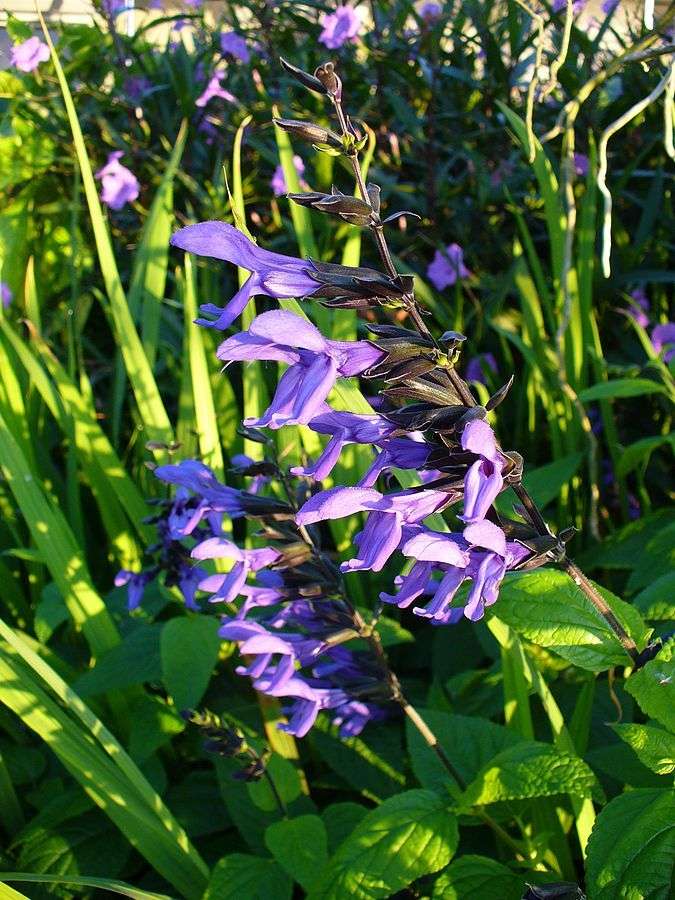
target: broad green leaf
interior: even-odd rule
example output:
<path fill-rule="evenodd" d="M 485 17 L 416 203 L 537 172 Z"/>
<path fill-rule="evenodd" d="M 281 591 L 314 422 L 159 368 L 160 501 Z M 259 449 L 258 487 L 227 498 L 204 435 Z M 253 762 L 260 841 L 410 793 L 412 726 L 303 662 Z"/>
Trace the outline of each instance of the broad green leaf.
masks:
<path fill-rule="evenodd" d="M 349 802 L 332 803 L 322 810 L 321 814 L 327 834 L 329 851 L 334 851 L 356 827 L 369 811 L 369 809 L 357 803 Z"/>
<path fill-rule="evenodd" d="M 160 643 L 162 679 L 168 692 L 172 697 L 177 710 L 189 709 L 197 705 L 205 692 L 218 658 L 221 641 L 218 635 L 218 621 L 213 617 L 201 616 L 174 617 L 163 626 Z"/>
<path fill-rule="evenodd" d="M 141 623 L 136 627 L 117 645 L 101 656 L 94 667 L 82 675 L 74 684 L 75 691 L 83 698 L 146 682 L 159 681 L 161 676 L 160 657 L 160 631 L 162 626 L 158 623 Z"/>
<path fill-rule="evenodd" d="M 662 385 L 654 381 L 638 378 L 629 378 L 602 382 L 585 389 L 579 393 L 579 399 L 584 403 L 615 398 L 629 398 L 654 393 L 666 393 Z"/>
<path fill-rule="evenodd" d="M 669 526 L 675 523 L 675 515 L 671 509 L 665 508 L 645 516 L 625 526 L 606 538 L 601 544 L 577 560 L 583 569 L 607 568 L 630 569 L 639 564 L 647 546 Z"/>
<path fill-rule="evenodd" d="M 637 590 L 652 584 L 654 580 L 664 575 L 675 571 L 675 522 L 652 537 L 643 549 L 625 587 L 629 591 Z"/>
<path fill-rule="evenodd" d="M 496 611 L 501 619 L 518 633 L 538 645 L 555 652 L 573 664 L 594 671 L 601 671 L 616 665 L 626 665 L 631 661 L 617 637 L 603 617 L 567 574 L 551 569 L 541 569 L 531 572 L 507 576 L 502 586 Z M 645 627 L 636 610 L 616 598 L 612 598 L 603 592 L 620 622 L 635 637 L 637 644 L 644 639 Z M 633 634 L 637 626 L 641 634 Z"/>
<path fill-rule="evenodd" d="M 643 764 L 659 775 L 668 775 L 675 771 L 675 735 L 659 727 L 629 723 L 630 724 L 617 724 L 612 726 L 617 733 L 634 751 Z"/>
<path fill-rule="evenodd" d="M 142 762 L 148 758 L 158 749 L 166 744 L 176 735 L 182 732 L 186 726 L 184 720 L 160 697 L 149 694 L 144 694 L 136 701 L 131 710 L 131 728 L 129 738 L 129 753 L 138 762 Z"/>
<path fill-rule="evenodd" d="M 266 846 L 281 867 L 306 891 L 310 891 L 328 859 L 327 836 L 323 821 L 317 815 L 306 815 L 291 819 L 284 819 L 269 826 L 265 835 Z"/>
<path fill-rule="evenodd" d="M 573 453 L 530 471 L 526 471 L 523 481 L 526 488 L 538 506 L 542 508 L 555 499 L 564 485 L 568 484 L 578 470 L 583 458 L 583 453 Z"/>
<path fill-rule="evenodd" d="M 378 619 L 377 629 L 383 646 L 388 647 L 398 645 L 404 643 L 409 643 L 414 641 L 413 635 L 396 620 L 385 616 Z"/>
<path fill-rule="evenodd" d="M 245 854 L 235 853 L 222 858 L 214 867 L 208 887 L 202 900 L 290 900 L 293 892 L 292 881 L 273 859 L 265 858 Z"/>
<path fill-rule="evenodd" d="M 386 800 L 363 819 L 349 837 L 343 842 L 322 873 L 317 887 L 309 894 L 310 900 L 342 900 L 346 897 L 361 900 L 390 897 L 424 875 L 439 871 L 448 864 L 457 847 L 459 837 L 456 817 L 438 795 L 426 790 L 412 790 L 397 795 Z"/>
<path fill-rule="evenodd" d="M 481 718 L 457 715 L 437 710 L 419 709 L 420 713 L 438 739 L 441 746 L 466 784 L 471 782 L 482 768 L 500 752 L 522 742 L 523 738 L 513 730 Z M 407 745 L 414 774 L 422 786 L 444 795 L 448 789 L 449 775 L 433 750 L 429 748 L 417 729 L 407 719 L 406 723 Z"/>
<path fill-rule="evenodd" d="M 525 877 L 512 871 L 505 865 L 490 858 L 474 855 L 464 855 L 452 861 L 446 870 L 436 880 L 433 891 L 433 900 L 521 900 L 525 887 Z"/>
<path fill-rule="evenodd" d="M 302 791 L 300 776 L 295 766 L 289 760 L 274 752 L 267 763 L 267 770 L 283 803 L 287 806 L 299 797 Z M 278 810 L 278 802 L 267 778 L 263 778 L 257 781 L 246 782 L 246 787 L 251 801 L 257 808 L 267 812 L 272 812 Z"/>
<path fill-rule="evenodd" d="M 580 758 L 551 746 L 528 740 L 509 748 L 492 759 L 465 790 L 460 802 L 466 808 L 504 801 L 569 794 L 581 797 L 588 796 L 595 782 L 595 777 L 589 767 Z"/>
<path fill-rule="evenodd" d="M 586 883 L 589 900 L 670 900 L 673 895 L 673 868 L 675 864 L 675 790 L 639 789 L 627 792 L 613 799 L 599 814 L 587 848 Z"/>
<path fill-rule="evenodd" d="M 641 612 L 645 619 L 658 621 L 669 620 L 675 620 L 675 571 L 660 576 L 633 598 L 633 605 Z"/>
<path fill-rule="evenodd" d="M 673 647 L 672 643 L 663 648 L 655 659 L 649 661 L 638 671 L 629 677 L 625 683 L 625 690 L 632 695 L 646 715 L 658 721 L 672 733 L 675 734 L 675 659 L 673 659 Z"/>
<path fill-rule="evenodd" d="M 130 849 L 125 839 L 99 811 L 92 811 L 73 820 L 59 823 L 57 827 L 46 825 L 31 829 L 25 840 L 19 837 L 20 850 L 17 863 L 19 869 L 39 874 L 77 875 L 84 871 L 95 877 L 116 876 L 122 868 L 129 855 Z M 101 854 L 101 846 L 106 846 L 106 854 Z"/>
<path fill-rule="evenodd" d="M 670 445 L 671 451 L 675 449 L 675 434 L 672 433 L 668 435 L 660 435 L 644 438 L 630 445 L 624 449 L 619 459 L 617 466 L 617 475 L 623 478 L 640 464 L 644 462 L 648 462 L 652 452 L 665 444 Z"/>

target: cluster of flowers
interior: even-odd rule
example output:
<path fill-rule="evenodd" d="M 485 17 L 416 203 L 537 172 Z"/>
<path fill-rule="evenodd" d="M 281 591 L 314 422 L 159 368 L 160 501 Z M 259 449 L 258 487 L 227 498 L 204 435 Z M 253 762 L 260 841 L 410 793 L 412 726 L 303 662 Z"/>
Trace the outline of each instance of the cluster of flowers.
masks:
<path fill-rule="evenodd" d="M 130 609 L 137 607 L 148 584 L 163 571 L 166 586 L 178 586 L 189 609 L 200 610 L 194 594 L 198 590 L 208 595 L 209 604 L 231 604 L 242 598 L 237 614 L 223 617 L 219 635 L 224 639 L 238 642 L 247 662 L 236 671 L 251 678 L 256 691 L 287 700 L 284 709 L 290 720 L 279 727 L 299 737 L 307 733 L 321 710 L 328 710 L 343 736 L 357 735 L 369 721 L 385 718 L 393 687 L 380 661 L 372 652 L 354 651 L 341 645 L 356 636 L 354 612 L 341 595 L 339 573 L 330 561 L 304 540 L 293 521 L 294 509 L 281 500 L 221 484 L 209 468 L 197 460 L 185 460 L 178 464 L 157 467 L 156 477 L 177 487 L 174 501 L 161 502 L 162 512 L 153 519 L 160 541 L 148 550 L 155 558 L 151 566 L 139 574 L 123 570 L 116 577 L 116 586 L 127 585 Z M 245 517 L 259 521 L 266 546 L 247 550 L 238 546 L 226 528 L 230 520 Z M 256 463 L 244 457 L 238 459 L 239 471 L 259 483 L 276 470 L 273 463 Z M 199 563 L 218 559 L 227 572 L 210 573 Z"/>

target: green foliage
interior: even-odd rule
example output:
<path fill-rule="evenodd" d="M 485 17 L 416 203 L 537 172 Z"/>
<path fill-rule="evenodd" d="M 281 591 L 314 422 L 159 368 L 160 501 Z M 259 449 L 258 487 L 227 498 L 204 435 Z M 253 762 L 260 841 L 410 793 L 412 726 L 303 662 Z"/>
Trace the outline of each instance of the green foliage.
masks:
<path fill-rule="evenodd" d="M 313 900 L 350 896 L 362 900 L 389 896 L 405 887 L 423 875 L 438 871 L 448 863 L 456 849 L 458 841 L 457 820 L 445 802 L 431 791 L 411 790 L 388 799 L 366 816 L 330 859 L 321 876 L 320 885 L 309 894 Z"/>
<path fill-rule="evenodd" d="M 467 854 L 451 862 L 447 869 L 441 874 L 434 885 L 433 900 L 468 900 L 479 897 L 483 900 L 521 900 L 525 884 L 525 878 L 513 872 L 506 866 L 490 858 Z"/>
<path fill-rule="evenodd" d="M 218 624 L 215 619 L 202 617 L 172 619 L 163 626 L 161 634 L 160 645 L 162 680 L 178 711 L 198 706 L 208 685 L 219 654 L 221 640 L 218 636 Z"/>
<path fill-rule="evenodd" d="M 587 884 L 589 900 L 621 900 L 628 897 L 647 897 L 665 900 L 672 895 L 675 852 L 675 790 L 634 790 L 613 799 L 600 814 L 588 845 Z"/>
<path fill-rule="evenodd" d="M 245 897 L 249 900 L 290 900 L 292 893 L 292 882 L 274 860 L 245 854 L 234 853 L 223 858 L 215 866 L 207 889 L 202 900 L 238 900 Z"/>

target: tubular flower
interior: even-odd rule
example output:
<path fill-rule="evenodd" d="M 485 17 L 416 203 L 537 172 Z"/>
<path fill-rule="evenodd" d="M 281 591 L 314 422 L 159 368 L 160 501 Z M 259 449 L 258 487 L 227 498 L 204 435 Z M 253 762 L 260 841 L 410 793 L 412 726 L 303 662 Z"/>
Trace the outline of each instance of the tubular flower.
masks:
<path fill-rule="evenodd" d="M 437 250 L 431 263 L 427 269 L 427 276 L 436 289 L 440 291 L 455 284 L 457 280 L 469 277 L 471 274 L 464 264 L 463 251 L 459 244 L 453 243 L 446 247 L 444 252 Z"/>
<path fill-rule="evenodd" d="M 497 448 L 494 433 L 488 423 L 480 419 L 476 419 L 469 422 L 464 428 L 461 438 L 462 448 L 475 454 L 479 458 L 468 468 L 464 481 L 464 512 L 460 518 L 468 524 L 483 520 L 490 507 L 502 489 L 504 484 L 502 473 L 507 460 Z"/>
<path fill-rule="evenodd" d="M 278 428 L 288 424 L 307 424 L 323 406 L 325 400 L 338 377 L 348 377 L 362 373 L 378 362 L 385 355 L 368 341 L 342 342 L 325 339 L 313 324 L 288 311 L 274 310 L 262 314 L 255 319 L 249 330 L 226 339 L 218 348 L 217 355 L 220 360 L 272 360 L 288 364 L 289 367 L 280 380 L 273 401 L 261 418 L 245 420 L 245 424 Z"/>
<path fill-rule="evenodd" d="M 43 62 L 47 61 L 50 56 L 49 46 L 34 35 L 25 41 L 12 47 L 10 53 L 10 60 L 12 65 L 21 71 L 27 73 L 34 71 Z"/>

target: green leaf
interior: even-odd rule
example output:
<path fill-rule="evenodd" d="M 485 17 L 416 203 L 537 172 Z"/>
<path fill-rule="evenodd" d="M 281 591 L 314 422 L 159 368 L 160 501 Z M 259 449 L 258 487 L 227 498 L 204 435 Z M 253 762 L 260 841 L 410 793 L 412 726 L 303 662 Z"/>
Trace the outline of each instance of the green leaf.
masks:
<path fill-rule="evenodd" d="M 66 876 L 60 876 L 19 872 L 1 872 L 0 878 L 7 881 L 52 884 L 63 884 L 97 888 L 127 897 L 131 900 L 173 900 L 166 895 L 148 892 L 114 879 L 72 875 Z M 6 900 L 12 900 L 13 897 L 21 897 L 25 895 L 13 894 L 7 894 Z M 0 900 L 5 900 L 5 895 L 0 892 Z"/>
<path fill-rule="evenodd" d="M 646 663 L 644 667 L 629 677 L 625 683 L 625 690 L 632 695 L 646 715 L 658 721 L 672 733 L 675 734 L 675 661 L 673 657 L 673 646 L 671 644 L 664 647 L 654 659 Z"/>
<path fill-rule="evenodd" d="M 302 792 L 302 787 L 299 774 L 295 766 L 289 760 L 274 752 L 267 763 L 267 770 L 282 800 L 287 806 L 299 797 Z M 257 808 L 266 812 L 272 812 L 278 810 L 278 802 L 267 779 L 263 778 L 257 781 L 246 782 L 246 786 L 250 799 Z"/>
<path fill-rule="evenodd" d="M 79 678 L 74 685 L 75 691 L 82 697 L 87 697 L 108 692 L 108 691 L 146 682 L 159 681 L 161 676 L 160 659 L 160 635 L 161 625 L 144 623 L 139 625 L 119 644 L 101 656 L 94 667 Z"/>
<path fill-rule="evenodd" d="M 357 803 L 349 802 L 340 802 L 338 803 L 330 804 L 322 810 L 321 814 L 328 837 L 328 848 L 332 852 L 339 846 L 356 827 L 369 811 L 367 808 Z"/>
<path fill-rule="evenodd" d="M 468 783 L 474 779 L 482 767 L 502 751 L 524 741 L 515 731 L 481 718 L 457 715 L 437 710 L 420 709 L 419 712 L 437 737 L 441 746 L 464 781 Z M 444 795 L 447 791 L 449 779 L 448 772 L 440 762 L 435 752 L 430 748 L 410 721 L 406 720 L 407 745 L 414 774 L 422 786 Z"/>
<path fill-rule="evenodd" d="M 29 23 L 18 19 L 13 15 L 9 14 L 5 24 L 5 28 L 9 36 L 14 43 L 20 43 L 25 41 L 32 36 L 32 30 Z"/>
<path fill-rule="evenodd" d="M 202 900 L 290 900 L 293 891 L 292 882 L 274 860 L 245 854 L 235 853 L 221 859 L 215 866 L 207 889 Z"/>
<path fill-rule="evenodd" d="M 317 815 L 306 815 L 291 819 L 285 819 L 269 826 L 265 835 L 265 844 L 282 868 L 306 891 L 310 891 L 328 860 L 327 836 L 323 821 Z"/>
<path fill-rule="evenodd" d="M 464 808 L 504 801 L 569 794 L 582 797 L 588 796 L 595 782 L 595 776 L 585 762 L 578 757 L 548 745 L 528 740 L 511 747 L 494 757 L 482 770 L 464 792 L 461 801 Z"/>
<path fill-rule="evenodd" d="M 69 620 L 69 614 L 62 597 L 54 582 L 50 582 L 43 590 L 35 611 L 34 628 L 35 634 L 40 642 L 46 644 L 54 632 L 60 625 Z"/>
<path fill-rule="evenodd" d="M 533 572 L 515 574 L 507 577 L 502 586 L 496 611 L 501 619 L 518 633 L 538 645 L 555 652 L 573 664 L 592 671 L 602 671 L 617 665 L 628 665 L 630 660 L 617 637 L 603 617 L 567 574 L 551 569 L 540 569 Z M 603 591 L 603 595 L 621 623 L 639 643 L 644 640 L 646 629 L 637 611 L 627 604 Z"/>
<path fill-rule="evenodd" d="M 658 435 L 641 439 L 625 448 L 622 453 L 617 464 L 617 475 L 622 478 L 644 461 L 648 462 L 653 451 L 663 445 L 668 444 L 671 448 L 671 450 L 675 450 L 675 434 L 672 433 L 668 435 Z"/>
<path fill-rule="evenodd" d="M 129 737 L 129 753 L 137 762 L 142 762 L 148 758 L 158 749 L 166 744 L 176 735 L 182 732 L 186 726 L 184 720 L 178 716 L 175 710 L 159 697 L 144 693 L 133 706 L 131 712 L 131 729 Z"/>
<path fill-rule="evenodd" d="M 396 620 L 385 616 L 378 620 L 377 629 L 382 643 L 384 647 L 394 646 L 403 643 L 409 643 L 414 641 L 413 635 Z"/>
<path fill-rule="evenodd" d="M 533 498 L 536 504 L 542 508 L 555 499 L 564 485 L 568 483 L 577 472 L 583 459 L 583 453 L 573 453 L 533 470 L 526 472 L 523 481 L 526 488 Z"/>
<path fill-rule="evenodd" d="M 615 398 L 626 398 L 640 396 L 653 393 L 667 393 L 662 385 L 654 381 L 638 378 L 626 378 L 600 382 L 579 392 L 579 399 L 584 403 L 599 400 L 605 400 Z"/>
<path fill-rule="evenodd" d="M 673 867 L 675 863 L 675 791 L 639 789 L 627 792 L 615 798 L 600 812 L 587 847 L 586 881 L 589 900 L 669 900 L 673 895 Z"/>
<path fill-rule="evenodd" d="M 661 728 L 649 725 L 630 724 L 616 724 L 611 726 L 617 733 L 634 751 L 643 764 L 659 775 L 667 775 L 675 771 L 675 736 Z"/>
<path fill-rule="evenodd" d="M 633 605 L 640 610 L 645 619 L 659 621 L 675 620 L 675 571 L 660 576 L 633 598 Z"/>
<path fill-rule="evenodd" d="M 218 622 L 215 618 L 203 616 L 174 617 L 163 626 L 160 643 L 162 679 L 167 690 L 173 699 L 177 710 L 189 709 L 197 705 L 205 692 L 218 658 L 221 642 L 218 633 Z"/>
<path fill-rule="evenodd" d="M 630 523 L 608 537 L 598 546 L 583 556 L 579 562 L 583 569 L 609 568 L 630 569 L 639 564 L 647 546 L 670 525 L 675 524 L 675 517 L 672 510 L 665 508 Z"/>
<path fill-rule="evenodd" d="M 675 571 L 675 522 L 652 537 L 647 543 L 637 561 L 635 567 L 628 580 L 626 587 L 627 591 L 633 591 L 647 586 L 663 575 Z"/>
<path fill-rule="evenodd" d="M 525 887 L 525 877 L 513 872 L 501 863 L 486 857 L 475 855 L 465 855 L 453 861 L 434 883 L 433 900 L 521 900 Z"/>
<path fill-rule="evenodd" d="M 368 813 L 350 836 L 343 842 L 322 873 L 319 886 L 309 895 L 310 900 L 342 900 L 347 897 L 357 900 L 373 900 L 390 896 L 424 875 L 438 871 L 448 864 L 458 845 L 458 828 L 456 818 L 439 796 L 427 790 L 413 790 L 399 794 L 384 801 L 381 806 Z"/>
<path fill-rule="evenodd" d="M 62 875 L 79 874 L 84 871 L 93 876 L 114 876 L 118 874 L 128 857 L 130 848 L 124 839 L 97 810 L 69 822 L 60 822 L 57 829 L 47 826 L 32 828 L 25 840 L 20 840 L 18 868 L 38 874 L 48 873 Z M 106 847 L 105 855 L 101 853 L 101 845 Z"/>

